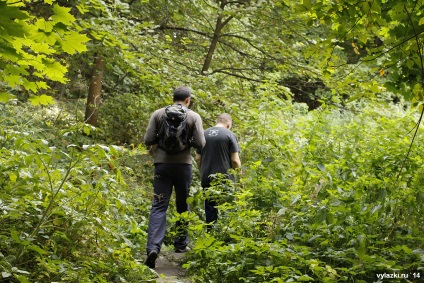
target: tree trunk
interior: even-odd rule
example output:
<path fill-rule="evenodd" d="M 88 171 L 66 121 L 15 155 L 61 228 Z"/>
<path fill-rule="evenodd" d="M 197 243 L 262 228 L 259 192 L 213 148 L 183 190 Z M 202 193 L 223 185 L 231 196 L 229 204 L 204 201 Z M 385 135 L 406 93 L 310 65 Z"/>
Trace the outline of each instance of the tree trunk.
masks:
<path fill-rule="evenodd" d="M 226 20 L 222 21 L 223 20 L 223 16 L 224 15 L 220 14 L 217 19 L 213 37 L 210 45 L 208 53 L 206 56 L 201 72 L 203 74 L 208 70 L 212 61 L 212 57 L 215 50 L 218 42 L 221 35 L 221 32 L 225 25 L 227 25 L 229 21 L 233 18 L 233 16 L 229 16 Z M 222 1 L 220 7 L 222 11 L 223 11 L 225 7 L 228 3 L 227 1 Z"/>
<path fill-rule="evenodd" d="M 202 69 L 202 74 L 208 70 L 211 62 L 212 61 L 212 57 L 218 43 L 220 35 L 222 28 L 222 18 L 220 15 L 217 20 L 215 28 L 214 33 L 209 49 L 208 53 L 206 56 Z"/>
<path fill-rule="evenodd" d="M 98 124 L 98 111 L 102 100 L 101 97 L 102 83 L 103 75 L 105 67 L 105 62 L 102 56 L 95 56 L 94 66 L 92 72 L 92 77 L 91 82 L 89 87 L 89 91 L 87 99 L 85 117 L 85 123 L 95 126 L 99 125 Z"/>

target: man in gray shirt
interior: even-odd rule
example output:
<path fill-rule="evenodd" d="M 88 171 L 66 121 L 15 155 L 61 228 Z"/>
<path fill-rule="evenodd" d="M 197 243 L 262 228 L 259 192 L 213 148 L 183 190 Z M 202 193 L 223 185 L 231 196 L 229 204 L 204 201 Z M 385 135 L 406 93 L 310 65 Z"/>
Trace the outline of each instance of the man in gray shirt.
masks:
<path fill-rule="evenodd" d="M 188 109 L 190 104 L 191 92 L 189 87 L 181 86 L 174 90 L 173 99 L 175 104 L 179 104 L 187 110 L 186 123 L 188 139 L 191 144 L 185 149 L 176 153 L 168 153 L 158 146 L 161 130 L 165 122 L 165 108 L 158 109 L 151 116 L 144 138 L 144 143 L 148 146 L 152 146 L 151 151 L 154 157 L 155 170 L 153 183 L 154 193 L 154 197 L 151 208 L 148 226 L 148 236 L 146 248 L 147 256 L 145 264 L 151 268 L 155 268 L 155 262 L 160 251 L 166 232 L 166 214 L 173 188 L 175 189 L 176 199 L 176 208 L 178 213 L 186 212 L 189 208 L 187 203 L 188 191 L 192 178 L 192 160 L 190 150 L 191 145 L 200 151 L 205 144 L 202 122 L 200 115 L 195 112 Z M 176 226 L 177 234 L 174 240 L 174 244 L 175 252 L 185 252 L 187 248 L 188 240 L 187 230 L 184 224 L 177 221 Z"/>
<path fill-rule="evenodd" d="M 216 126 L 206 129 L 204 133 L 206 140 L 206 144 L 203 148 L 196 151 L 196 161 L 200 170 L 201 180 L 201 186 L 206 189 L 206 188 L 210 187 L 213 180 L 209 175 L 218 173 L 227 174 L 228 170 L 231 168 L 235 169 L 241 167 L 240 159 L 238 154 L 240 150 L 236 137 L 232 131 L 230 130 L 232 126 L 232 117 L 228 114 L 225 113 L 218 116 Z M 210 199 L 205 199 L 205 205 L 206 223 L 209 224 L 208 229 L 210 229 L 214 222 L 216 222 L 218 218 L 218 211 L 216 207 L 216 202 Z M 226 176 L 234 181 L 233 176 L 228 175 Z"/>

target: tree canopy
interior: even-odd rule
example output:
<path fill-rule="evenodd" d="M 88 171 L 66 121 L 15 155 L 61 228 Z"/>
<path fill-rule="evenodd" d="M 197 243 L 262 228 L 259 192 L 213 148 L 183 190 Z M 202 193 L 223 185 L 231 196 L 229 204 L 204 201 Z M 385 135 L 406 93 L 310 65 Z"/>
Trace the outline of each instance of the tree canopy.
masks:
<path fill-rule="evenodd" d="M 70 55 L 87 50 L 85 43 L 89 40 L 86 36 L 78 32 L 78 28 L 75 24 L 76 19 L 70 12 L 69 8 L 63 7 L 50 1 L 43 2 L 38 12 L 32 12 L 30 8 L 30 2 L 2 1 L 0 3 L 1 14 L 0 19 L 1 30 L 0 39 L 0 50 L 1 54 L 0 63 L 0 80 L 12 88 L 21 87 L 25 90 L 34 94 L 39 94 L 39 91 L 48 89 L 47 80 L 56 81 L 65 84 L 68 80 L 65 76 L 67 70 L 66 63 L 59 56 L 64 53 Z M 12 97 L 10 93 L 2 91 L 0 100 L 4 102 Z M 36 99 L 37 103 L 49 103 L 49 99 L 45 96 Z"/>

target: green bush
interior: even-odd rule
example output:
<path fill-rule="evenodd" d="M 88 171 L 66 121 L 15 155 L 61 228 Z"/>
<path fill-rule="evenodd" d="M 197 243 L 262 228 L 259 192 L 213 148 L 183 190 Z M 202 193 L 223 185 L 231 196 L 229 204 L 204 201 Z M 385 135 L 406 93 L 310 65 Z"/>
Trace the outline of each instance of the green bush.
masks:
<path fill-rule="evenodd" d="M 84 125 L 77 125 L 61 130 L 50 128 L 47 120 L 42 123 L 37 114 L 33 115 L 31 123 L 44 126 L 32 132 L 29 125 L 27 131 L 17 131 L 12 122 L 0 130 L 0 263 L 2 279 L 11 282 L 134 282 L 155 277 L 150 270 L 136 259 L 141 257 L 140 252 L 144 250 L 147 207 L 146 195 L 140 186 L 128 186 L 134 173 L 125 163 L 133 158 L 138 150 L 131 151 L 112 147 L 91 146 L 85 150 L 73 142 L 82 134 Z M 10 114 L 23 110 L 18 107 L 7 110 L 2 117 L 3 121 L 13 121 L 20 123 L 19 118 Z"/>
<path fill-rule="evenodd" d="M 124 94 L 126 95 L 114 96 L 106 99 L 100 110 L 100 127 L 103 133 L 101 136 L 106 142 L 114 144 L 138 144 L 143 141 L 143 137 L 149 121 L 150 116 L 154 110 L 150 109 L 147 105 L 146 100 L 132 94 Z"/>
<path fill-rule="evenodd" d="M 190 221 L 189 231 L 193 249 L 184 265 L 195 282 L 366 282 L 377 281 L 376 273 L 421 273 L 424 260 L 423 202 L 424 198 L 423 159 L 420 154 L 423 144 L 420 132 L 407 158 L 416 114 L 400 108 L 367 102 L 351 111 L 325 107 L 307 114 L 301 106 L 275 99 L 265 93 L 252 102 L 248 109 L 238 109 L 235 131 L 240 140 L 243 169 L 234 173 L 237 181 L 234 186 L 219 184 L 209 192 L 219 199 L 220 219 L 211 233 L 206 234 L 202 203 L 207 193 L 201 189 L 196 166 L 190 200 L 192 212 L 177 216 L 174 205 L 170 203 L 166 244 L 172 244 L 173 222 L 181 220 Z M 81 144 L 96 144 L 91 133 L 98 130 L 79 121 L 80 111 L 68 112 L 68 104 L 38 108 L 6 105 L 0 117 L 3 126 L 0 132 L 0 262 L 3 279 L 12 282 L 137 282 L 155 277 L 139 260 L 144 252 L 151 195 L 152 160 L 141 145 L 130 149 L 93 145 L 83 150 Z M 126 138 L 140 137 L 153 110 L 146 109 L 143 114 L 136 111 L 127 117 L 140 114 L 139 132 Z M 115 144 L 116 138 L 106 138 L 112 128 L 102 128 L 101 136 Z M 404 282 L 415 282 L 412 277 Z"/>
<path fill-rule="evenodd" d="M 404 163 L 412 136 L 408 131 L 414 127 L 415 116 L 395 106 L 385 106 L 370 104 L 357 113 L 331 108 L 325 108 L 305 115 L 290 106 L 264 98 L 258 105 L 260 112 L 252 111 L 246 118 L 245 133 L 241 139 L 243 171 L 236 186 L 238 190 L 234 196 L 235 201 L 225 203 L 220 206 L 220 220 L 211 235 L 204 235 L 197 241 L 192 254 L 185 266 L 197 282 L 299 282 L 304 281 L 327 282 L 366 282 L 377 281 L 376 273 L 404 273 L 421 272 L 424 261 L 424 232 L 421 224 L 424 220 L 422 173 L 423 161 L 420 150 L 423 145 L 421 139 L 417 139 L 410 154 Z M 410 278 L 404 282 L 414 282 L 414 278 Z"/>

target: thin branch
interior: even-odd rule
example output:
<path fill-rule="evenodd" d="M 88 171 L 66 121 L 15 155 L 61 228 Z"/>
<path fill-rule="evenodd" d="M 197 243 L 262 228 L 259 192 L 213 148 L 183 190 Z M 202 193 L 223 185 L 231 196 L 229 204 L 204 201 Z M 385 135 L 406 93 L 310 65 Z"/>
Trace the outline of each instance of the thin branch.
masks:
<path fill-rule="evenodd" d="M 366 60 L 360 60 L 363 62 L 367 62 L 372 61 L 382 56 L 396 48 L 402 45 L 412 39 L 416 38 L 422 33 L 424 33 L 424 30 L 420 32 L 415 34 L 410 37 L 403 40 L 397 44 L 388 49 L 374 57 Z"/>
<path fill-rule="evenodd" d="M 371 58 L 367 59 L 361 59 L 359 64 L 358 62 L 358 66 L 359 65 L 365 62 L 369 62 L 374 60 L 378 58 L 383 56 L 393 50 L 401 46 L 410 40 L 415 38 L 419 35 L 423 33 L 424 33 L 424 30 L 423 30 L 403 40 L 395 45 Z M 348 65 L 352 65 L 348 63 L 342 63 L 344 64 L 335 65 L 330 67 L 337 68 L 342 67 Z"/>
<path fill-rule="evenodd" d="M 163 25 L 156 28 L 154 29 L 157 30 L 167 30 L 167 29 L 171 30 L 175 30 L 191 32 L 204 36 L 210 38 L 212 38 L 212 36 L 207 33 L 200 31 L 192 29 L 180 27 L 170 26 L 168 26 Z"/>
<path fill-rule="evenodd" d="M 293 29 L 287 22 L 280 14 L 275 8 L 271 9 L 277 14 L 279 20 L 283 23 L 286 28 L 294 34 L 301 38 L 303 38 L 307 43 L 312 44 L 314 44 L 311 41 L 302 34 Z"/>
<path fill-rule="evenodd" d="M 258 47 L 253 44 L 251 40 L 245 37 L 239 35 L 231 34 L 222 34 L 221 37 L 234 37 L 242 40 L 247 42 L 250 46 L 264 54 L 268 54 L 265 51 Z"/>
<path fill-rule="evenodd" d="M 420 125 L 424 115 L 424 106 L 421 112 L 421 113 L 417 123 L 416 124 L 416 128 L 413 137 L 409 146 L 408 151 L 402 163 L 397 175 L 396 179 L 396 183 L 398 183 L 401 173 L 412 150 L 413 145 L 419 129 L 419 125 Z M 424 88 L 424 74 L 423 55 L 421 49 L 421 45 L 418 39 L 418 35 L 414 26 L 411 19 L 411 15 L 405 5 L 404 9 L 408 16 L 408 18 L 414 31 L 415 38 L 420 59 L 421 69 L 421 84 Z"/>
<path fill-rule="evenodd" d="M 216 69 L 211 72 L 212 73 L 226 71 L 252 71 L 256 69 L 256 70 L 260 70 L 260 68 L 219 68 L 221 69 Z"/>
<path fill-rule="evenodd" d="M 244 79 L 250 81 L 258 82 L 262 83 L 265 81 L 261 80 L 247 77 L 243 75 L 233 73 L 225 71 L 215 71 L 211 73 L 221 73 L 229 75 L 235 77 Z"/>
<path fill-rule="evenodd" d="M 209 28 L 213 29 L 213 26 L 209 20 L 209 18 L 203 14 L 201 14 L 201 15 L 204 20 L 209 26 Z M 203 26 L 204 26 L 203 23 L 196 18 L 192 19 L 193 20 L 194 20 L 199 24 Z M 210 5 L 210 4 L 203 0 L 203 3 L 207 5 L 208 6 L 210 6 L 208 7 L 212 9 L 215 8 Z M 192 0 L 190 0 L 190 2 L 194 8 L 196 5 Z"/>
<path fill-rule="evenodd" d="M 229 21 L 235 17 L 232 15 L 230 16 L 225 20 L 224 21 L 222 24 L 222 28 L 223 27 L 228 24 Z"/>

